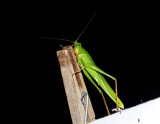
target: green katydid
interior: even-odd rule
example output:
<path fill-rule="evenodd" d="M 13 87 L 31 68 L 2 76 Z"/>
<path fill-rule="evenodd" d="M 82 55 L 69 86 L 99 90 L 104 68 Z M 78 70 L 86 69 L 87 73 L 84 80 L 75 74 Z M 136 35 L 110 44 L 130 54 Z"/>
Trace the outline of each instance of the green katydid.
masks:
<path fill-rule="evenodd" d="M 123 109 L 124 107 L 124 106 L 121 100 L 118 98 L 117 93 L 117 82 L 116 78 L 106 73 L 98 67 L 96 65 L 89 54 L 81 45 L 81 44 L 76 41 L 74 43 L 74 50 L 77 56 L 77 60 L 80 66 L 80 67 L 85 75 L 92 83 L 97 89 L 102 96 L 106 107 L 107 109 L 108 114 L 109 112 L 109 111 L 103 95 L 103 93 L 100 89 L 97 85 L 96 86 L 95 80 L 99 86 L 105 91 L 112 100 L 116 103 L 118 109 L 118 107 L 119 107 Z M 115 85 L 116 93 L 114 92 L 105 79 L 103 75 L 105 75 L 110 78 L 114 80 L 115 81 Z"/>
<path fill-rule="evenodd" d="M 110 114 L 102 91 L 100 90 L 103 89 L 104 91 L 116 104 L 117 112 L 119 107 L 123 109 L 124 109 L 124 106 L 122 102 L 118 97 L 117 88 L 117 82 L 116 78 L 108 74 L 102 70 L 98 67 L 96 65 L 87 51 L 82 47 L 81 43 L 78 43 L 78 39 L 79 39 L 81 35 L 89 24 L 95 15 L 97 13 L 95 13 L 90 20 L 86 26 L 83 30 L 78 37 L 76 41 L 74 41 L 74 50 L 77 57 L 78 65 L 79 63 L 80 67 L 84 74 L 96 88 L 102 96 L 104 102 L 107 110 L 108 114 Z M 114 80 L 115 82 L 115 93 L 113 90 L 105 79 L 104 76 L 104 75 Z M 48 38 L 51 39 L 56 39 L 58 38 Z M 64 40 L 66 39 L 57 39 L 59 40 Z M 98 87 L 99 85 L 101 88 L 101 89 Z M 68 41 L 70 41 L 71 40 L 66 40 Z M 95 83 L 96 81 L 97 83 L 97 84 Z"/>

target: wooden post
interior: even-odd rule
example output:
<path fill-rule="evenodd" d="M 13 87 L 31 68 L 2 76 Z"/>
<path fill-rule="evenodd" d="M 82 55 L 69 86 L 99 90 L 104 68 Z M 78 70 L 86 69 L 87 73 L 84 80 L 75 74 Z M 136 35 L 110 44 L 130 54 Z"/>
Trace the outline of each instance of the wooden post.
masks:
<path fill-rule="evenodd" d="M 77 63 L 75 55 L 72 47 L 64 47 L 63 50 L 61 50 L 57 51 L 57 55 L 59 62 L 62 76 L 65 90 L 68 102 L 70 112 L 73 124 L 82 124 L 84 123 L 85 109 L 85 105 L 82 104 L 81 99 L 81 95 L 83 92 L 87 92 L 87 90 L 85 84 L 83 80 L 82 74 L 80 72 L 76 73 L 74 72 L 80 71 L 80 69 Z M 89 100 L 88 117 L 88 122 L 93 122 L 91 121 L 95 120 L 95 116 L 94 112 L 90 99 Z"/>

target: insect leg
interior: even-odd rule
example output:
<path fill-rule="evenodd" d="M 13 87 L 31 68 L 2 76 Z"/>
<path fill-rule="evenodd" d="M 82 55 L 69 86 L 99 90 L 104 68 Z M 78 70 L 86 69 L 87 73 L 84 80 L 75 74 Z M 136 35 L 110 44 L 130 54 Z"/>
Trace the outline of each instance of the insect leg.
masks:
<path fill-rule="evenodd" d="M 115 84 L 115 88 L 116 98 L 116 106 L 118 112 L 118 97 L 117 84 L 117 79 L 114 77 L 101 70 L 101 69 L 96 66 L 88 65 L 85 66 L 100 73 L 105 75 L 113 80 L 114 80 Z"/>
<path fill-rule="evenodd" d="M 89 74 L 84 68 L 83 71 L 86 76 L 96 88 L 102 96 L 104 102 L 108 115 L 110 115 L 110 113 L 105 99 L 102 91 L 101 91 L 93 80 L 91 76 Z"/>
<path fill-rule="evenodd" d="M 77 70 L 71 75 L 75 74 L 80 73 L 82 69 L 83 71 L 84 67 L 80 65 L 82 64 L 79 63 L 77 64 L 82 68 Z"/>

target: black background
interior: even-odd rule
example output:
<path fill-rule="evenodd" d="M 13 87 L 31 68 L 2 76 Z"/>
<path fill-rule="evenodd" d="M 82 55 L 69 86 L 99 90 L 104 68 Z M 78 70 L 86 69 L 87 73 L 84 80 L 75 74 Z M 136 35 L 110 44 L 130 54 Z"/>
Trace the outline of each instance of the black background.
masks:
<path fill-rule="evenodd" d="M 158 7 L 153 3 L 88 3 L 65 3 L 41 3 L 40 6 L 39 17 L 38 21 L 39 37 L 62 38 L 72 40 L 74 41 L 86 25 L 92 16 L 96 11 L 98 12 L 92 21 L 82 35 L 79 40 L 84 48 L 88 51 L 97 65 L 106 72 L 117 78 L 118 82 L 118 88 L 119 96 L 123 102 L 126 108 L 128 108 L 155 98 L 159 97 L 160 93 L 158 86 L 160 81 L 159 76 L 160 65 L 159 64 L 159 29 L 160 28 L 159 24 Z M 33 107 L 35 107 L 33 115 L 37 116 L 37 120 L 52 123 L 71 123 L 70 115 L 67 101 L 61 76 L 58 60 L 55 52 L 61 49 L 60 45 L 66 46 L 72 44 L 69 42 L 39 38 L 39 39 L 36 45 L 34 57 L 35 62 L 33 62 L 37 68 L 34 68 L 35 71 L 33 76 L 36 83 L 34 100 L 36 104 L 33 103 Z M 101 96 L 84 75 L 84 78 L 92 103 L 96 115 L 96 119 L 103 117 L 107 115 Z M 110 109 L 115 108 L 115 104 L 106 94 L 105 96 Z M 114 83 L 111 79 L 106 78 L 113 89 L 114 87 Z"/>

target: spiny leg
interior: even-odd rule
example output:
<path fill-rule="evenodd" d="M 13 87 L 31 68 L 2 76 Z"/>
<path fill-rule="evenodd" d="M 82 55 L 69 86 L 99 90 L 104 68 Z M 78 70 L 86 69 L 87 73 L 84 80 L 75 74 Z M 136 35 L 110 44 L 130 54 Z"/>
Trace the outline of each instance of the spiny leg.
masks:
<path fill-rule="evenodd" d="M 109 109 L 105 99 L 103 93 L 101 94 L 106 108 L 108 115 L 110 115 Z"/>
<path fill-rule="evenodd" d="M 117 83 L 117 79 L 114 77 L 106 73 L 108 77 L 114 80 L 115 82 L 115 87 L 116 99 L 116 105 L 117 113 L 119 111 L 118 106 L 118 96 Z"/>
<path fill-rule="evenodd" d="M 80 69 L 76 70 L 72 75 L 76 74 L 81 72 L 81 70 L 83 70 L 85 68 L 80 66 L 80 64 L 78 63 L 79 66 L 81 67 Z M 82 69 L 81 68 L 82 68 Z"/>
<path fill-rule="evenodd" d="M 117 113 L 119 111 L 118 106 L 118 96 L 117 83 L 117 79 L 114 77 L 106 73 L 106 77 L 107 76 L 115 81 L 115 87 L 116 99 L 116 105 Z"/>
<path fill-rule="evenodd" d="M 118 96 L 117 85 L 117 81 L 115 77 L 114 82 L 115 80 L 115 86 L 116 98 L 116 105 L 117 111 L 119 111 L 118 106 Z"/>
<path fill-rule="evenodd" d="M 105 74 L 105 75 L 114 80 L 115 84 L 115 88 L 116 98 L 116 105 L 117 113 L 119 111 L 118 106 L 118 96 L 117 83 L 117 79 L 114 77 L 106 73 Z"/>
<path fill-rule="evenodd" d="M 99 72 L 105 75 L 115 81 L 115 86 L 116 100 L 116 106 L 118 112 L 118 97 L 117 84 L 117 79 L 114 77 L 106 73 L 97 67 L 95 66 L 90 66 L 88 65 L 87 67 L 94 70 Z"/>
<path fill-rule="evenodd" d="M 92 78 L 87 71 L 83 68 L 83 71 L 86 76 L 96 88 L 102 96 L 104 102 L 108 115 L 110 115 L 109 108 L 108 107 L 105 99 L 102 91 L 101 91 L 93 80 Z"/>
<path fill-rule="evenodd" d="M 80 69 L 76 71 L 71 75 L 76 74 L 81 72 L 81 69 Z"/>
<path fill-rule="evenodd" d="M 103 93 L 96 84 L 93 80 L 89 73 L 87 72 L 85 68 L 82 64 L 78 63 L 79 64 L 81 69 L 79 69 L 83 71 L 83 72 L 86 76 L 96 88 L 102 96 L 106 109 L 106 110 L 109 116 L 110 114 L 109 109 L 104 96 Z"/>

